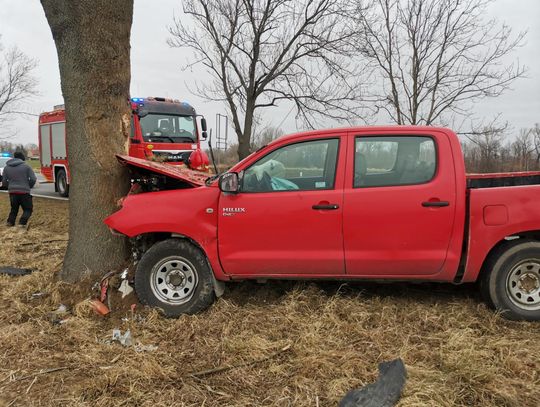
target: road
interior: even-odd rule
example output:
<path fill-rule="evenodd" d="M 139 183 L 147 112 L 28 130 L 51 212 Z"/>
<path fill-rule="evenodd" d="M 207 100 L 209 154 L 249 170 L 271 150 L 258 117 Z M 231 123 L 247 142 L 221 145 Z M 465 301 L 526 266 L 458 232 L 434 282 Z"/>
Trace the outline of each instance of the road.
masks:
<path fill-rule="evenodd" d="M 68 198 L 64 198 L 59 196 L 54 190 L 54 183 L 47 183 L 41 174 L 37 174 L 38 182 L 31 192 L 32 196 L 37 197 L 52 199 L 64 200 L 68 200 Z M 7 193 L 7 191 L 0 191 L 0 192 Z"/>

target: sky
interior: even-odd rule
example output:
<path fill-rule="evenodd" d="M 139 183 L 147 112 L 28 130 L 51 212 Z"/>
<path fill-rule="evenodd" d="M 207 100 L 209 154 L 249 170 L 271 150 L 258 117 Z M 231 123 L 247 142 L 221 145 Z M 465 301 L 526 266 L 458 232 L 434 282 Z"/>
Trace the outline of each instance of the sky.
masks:
<path fill-rule="evenodd" d="M 189 101 L 200 114 L 205 115 L 210 127 L 215 127 L 216 113 L 226 114 L 225 106 L 216 102 L 208 102 L 190 93 L 196 79 L 206 78 L 207 74 L 199 66 L 190 71 L 182 71 L 181 67 L 189 59 L 189 50 L 168 47 L 166 41 L 169 36 L 167 26 L 172 24 L 173 16 L 181 16 L 181 0 L 135 0 L 131 42 L 131 66 L 132 72 L 131 97 L 161 96 Z M 540 121 L 540 0 L 497 0 L 490 8 L 490 17 L 494 17 L 512 27 L 516 31 L 528 30 L 525 45 L 510 56 L 509 62 L 516 61 L 528 67 L 527 77 L 514 82 L 511 90 L 498 98 L 480 101 L 473 106 L 474 115 L 487 121 L 500 114 L 501 120 L 506 121 L 516 130 L 532 126 Z M 0 40 L 5 49 L 14 45 L 39 62 L 34 74 L 39 83 L 38 88 L 39 94 L 26 103 L 25 110 L 36 115 L 52 109 L 54 105 L 63 103 L 56 50 L 43 10 L 38 0 L 0 0 Z M 13 134 L 10 140 L 17 143 L 37 143 L 37 116 L 17 117 L 12 124 Z M 288 105 L 266 110 L 263 124 L 276 126 L 281 123 L 281 128 L 287 133 L 302 129 L 297 127 L 293 114 L 289 114 Z M 229 138 L 234 138 L 233 132 L 229 129 Z M 328 127 L 336 124 L 329 122 Z M 376 124 L 386 124 L 382 121 Z"/>

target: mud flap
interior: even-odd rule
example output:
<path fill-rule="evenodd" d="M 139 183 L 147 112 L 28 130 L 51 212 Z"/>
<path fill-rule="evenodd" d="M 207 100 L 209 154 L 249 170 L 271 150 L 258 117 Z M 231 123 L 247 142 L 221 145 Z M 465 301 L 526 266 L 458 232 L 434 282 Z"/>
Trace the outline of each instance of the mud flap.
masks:
<path fill-rule="evenodd" d="M 216 279 L 213 273 L 212 272 L 212 276 L 214 291 L 217 298 L 221 297 L 224 293 L 225 289 L 225 283 Z"/>

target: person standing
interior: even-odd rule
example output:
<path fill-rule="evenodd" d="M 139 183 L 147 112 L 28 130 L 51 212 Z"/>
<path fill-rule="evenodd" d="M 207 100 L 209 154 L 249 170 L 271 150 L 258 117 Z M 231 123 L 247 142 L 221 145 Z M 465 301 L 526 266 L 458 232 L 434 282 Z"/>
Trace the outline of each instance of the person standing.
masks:
<path fill-rule="evenodd" d="M 30 191 L 34 186 L 37 179 L 33 170 L 25 162 L 25 155 L 21 152 L 15 152 L 13 159 L 7 161 L 6 166 L 3 171 L 2 187 L 8 190 L 11 204 L 11 209 L 6 224 L 10 227 L 15 226 L 15 222 L 19 211 L 19 207 L 22 207 L 23 213 L 19 220 L 19 226 L 26 228 L 29 219 L 32 213 L 33 209 L 32 197 Z"/>

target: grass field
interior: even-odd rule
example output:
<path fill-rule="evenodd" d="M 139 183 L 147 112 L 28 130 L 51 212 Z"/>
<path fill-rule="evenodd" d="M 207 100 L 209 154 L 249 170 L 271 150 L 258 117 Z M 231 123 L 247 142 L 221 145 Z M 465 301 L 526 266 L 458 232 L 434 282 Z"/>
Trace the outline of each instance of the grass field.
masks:
<path fill-rule="evenodd" d="M 27 160 L 28 165 L 30 165 L 30 166 L 35 172 L 39 172 L 41 168 L 41 164 L 39 160 Z"/>
<path fill-rule="evenodd" d="M 0 276 L 0 406 L 336 406 L 343 393 L 376 380 L 378 362 L 402 357 L 408 370 L 408 378 L 400 406 L 538 406 L 540 399 L 540 324 L 505 321 L 484 306 L 473 287 L 441 285 L 353 285 L 277 282 L 266 285 L 239 283 L 229 286 L 225 295 L 203 314 L 166 320 L 156 311 L 136 307 L 133 314 L 129 307 L 137 301 L 131 294 L 123 302 L 113 297 L 113 311 L 107 318 L 95 315 L 88 305 L 93 280 L 77 286 L 55 282 L 55 273 L 60 269 L 67 238 L 67 202 L 35 199 L 35 212 L 30 229 L 27 233 L 0 225 L 0 264 L 32 268 L 35 272 L 25 277 Z M 110 342 L 113 328 L 130 329 L 137 347 L 126 347 Z M 5 216 L 8 210 L 7 196 L 0 196 L 0 215 Z M 230 368 L 201 376 L 192 374 L 219 367 Z M 53 313 L 61 303 L 69 306 L 66 314 Z"/>

